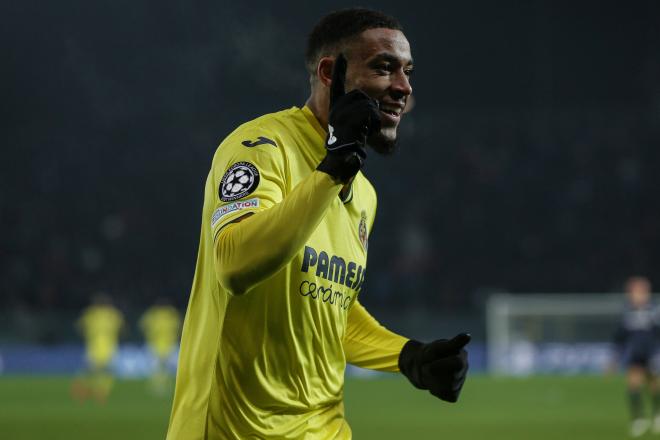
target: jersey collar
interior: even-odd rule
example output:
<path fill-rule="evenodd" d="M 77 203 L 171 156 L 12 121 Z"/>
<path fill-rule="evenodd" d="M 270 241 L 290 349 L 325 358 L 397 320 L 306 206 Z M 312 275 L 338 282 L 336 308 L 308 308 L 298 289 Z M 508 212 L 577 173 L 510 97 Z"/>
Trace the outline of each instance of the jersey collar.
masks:
<path fill-rule="evenodd" d="M 319 135 L 322 141 L 324 142 L 327 135 L 327 131 L 321 126 L 318 120 L 309 107 L 305 105 L 301 109 L 304 115 L 308 121 Z"/>

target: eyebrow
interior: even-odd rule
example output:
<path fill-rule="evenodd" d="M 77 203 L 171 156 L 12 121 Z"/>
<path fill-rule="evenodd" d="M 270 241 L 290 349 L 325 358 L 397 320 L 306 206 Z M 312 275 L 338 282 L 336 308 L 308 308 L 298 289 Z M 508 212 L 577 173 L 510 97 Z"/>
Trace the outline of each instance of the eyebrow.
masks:
<path fill-rule="evenodd" d="M 374 56 L 370 62 L 379 61 L 386 61 L 390 62 L 394 64 L 402 64 L 401 60 L 397 57 L 387 52 L 383 52 Z M 407 63 L 404 64 L 407 66 L 414 65 L 412 57 Z"/>

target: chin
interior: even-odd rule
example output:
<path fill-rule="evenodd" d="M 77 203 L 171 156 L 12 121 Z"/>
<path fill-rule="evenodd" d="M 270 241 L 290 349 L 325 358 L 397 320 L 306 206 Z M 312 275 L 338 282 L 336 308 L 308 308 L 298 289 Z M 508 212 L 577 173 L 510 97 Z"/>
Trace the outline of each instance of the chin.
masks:
<path fill-rule="evenodd" d="M 368 138 L 367 143 L 376 153 L 387 156 L 387 155 L 391 155 L 396 151 L 397 143 L 396 128 L 384 129 L 373 135 Z"/>

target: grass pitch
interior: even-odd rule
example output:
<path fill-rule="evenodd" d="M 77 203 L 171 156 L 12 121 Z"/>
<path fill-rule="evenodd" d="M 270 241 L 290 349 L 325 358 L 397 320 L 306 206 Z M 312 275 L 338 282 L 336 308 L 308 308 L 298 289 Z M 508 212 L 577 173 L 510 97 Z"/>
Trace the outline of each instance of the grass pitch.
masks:
<path fill-rule="evenodd" d="M 472 374 L 466 383 L 459 403 L 452 405 L 437 400 L 425 392 L 417 390 L 400 377 L 372 379 L 348 379 L 345 392 L 347 417 L 356 439 L 414 439 L 493 440 L 622 439 L 627 437 L 628 417 L 625 402 L 625 386 L 621 377 L 534 377 L 522 379 L 502 379 Z M 80 403 L 69 398 L 70 378 L 55 377 L 0 377 L 0 438 L 8 440 L 43 439 L 93 439 L 97 440 L 164 439 L 171 402 L 171 397 L 158 397 L 149 393 L 147 383 L 142 381 L 119 381 L 106 405 L 100 405 L 92 402 Z"/>

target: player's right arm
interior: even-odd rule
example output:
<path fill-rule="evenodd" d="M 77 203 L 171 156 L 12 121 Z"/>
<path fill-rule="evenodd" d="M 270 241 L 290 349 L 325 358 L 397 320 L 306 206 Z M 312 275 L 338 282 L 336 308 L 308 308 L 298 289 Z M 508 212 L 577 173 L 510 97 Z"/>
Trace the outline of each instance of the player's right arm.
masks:
<path fill-rule="evenodd" d="M 347 64 L 344 57 L 340 56 L 335 63 L 330 92 L 330 123 L 333 128 L 326 140 L 326 155 L 317 168 L 289 192 L 285 192 L 287 175 L 285 154 L 278 147 L 268 143 L 257 149 L 237 146 L 236 140 L 229 140 L 230 147 L 240 151 L 218 183 L 220 201 L 226 203 L 215 209 L 213 219 L 215 269 L 218 282 L 233 295 L 243 294 L 287 264 L 304 245 L 323 218 L 328 208 L 338 195 L 343 185 L 350 181 L 360 169 L 366 157 L 366 136 L 380 127 L 377 103 L 358 89 L 346 94 L 344 88 Z M 237 165 L 250 175 L 245 182 L 256 186 L 243 196 L 238 185 L 240 198 L 234 199 L 232 183 L 238 175 L 230 170 L 238 170 Z M 249 156 L 253 163 L 238 158 Z M 267 133 L 276 139 L 278 133 Z"/>
<path fill-rule="evenodd" d="M 216 273 L 219 283 L 232 294 L 238 295 L 242 294 L 286 265 L 300 249 L 319 224 L 328 208 L 341 189 L 341 184 L 337 184 L 326 174 L 316 171 L 298 185 L 278 203 L 267 209 L 260 210 L 252 215 L 241 217 L 239 222 L 233 222 L 221 230 L 215 243 L 215 263 Z"/>

